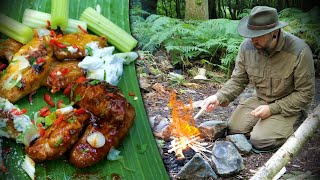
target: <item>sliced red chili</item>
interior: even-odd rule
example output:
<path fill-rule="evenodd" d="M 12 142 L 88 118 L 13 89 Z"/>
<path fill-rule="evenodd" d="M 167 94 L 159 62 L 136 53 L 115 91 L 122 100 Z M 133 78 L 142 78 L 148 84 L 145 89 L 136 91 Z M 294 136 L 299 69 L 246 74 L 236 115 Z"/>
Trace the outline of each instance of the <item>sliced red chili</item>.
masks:
<path fill-rule="evenodd" d="M 84 114 L 86 110 L 84 109 L 86 108 L 82 108 L 75 110 L 75 115 L 79 115 Z"/>
<path fill-rule="evenodd" d="M 131 92 L 129 92 L 129 96 L 135 96 L 135 93 Z"/>
<path fill-rule="evenodd" d="M 67 88 L 65 88 L 63 94 L 66 95 L 70 94 L 71 90 L 73 86 L 73 84 L 69 84 Z"/>
<path fill-rule="evenodd" d="M 57 106 L 59 109 L 65 107 L 65 104 L 64 104 L 62 99 L 61 98 L 58 102 Z"/>
<path fill-rule="evenodd" d="M 66 48 L 68 47 L 64 44 L 57 41 L 54 41 L 54 43 L 57 47 L 62 48 Z"/>
<path fill-rule="evenodd" d="M 113 97 L 116 96 L 112 93 L 111 93 L 106 94 L 110 97 Z"/>
<path fill-rule="evenodd" d="M 61 72 L 61 73 L 63 76 L 69 73 L 70 72 L 69 68 L 64 68 Z"/>
<path fill-rule="evenodd" d="M 37 58 L 36 63 L 37 64 L 45 63 L 46 62 L 45 58 L 41 57 L 39 58 Z"/>
<path fill-rule="evenodd" d="M 50 35 L 55 38 L 56 38 L 56 32 L 55 34 L 54 30 L 50 30 Z"/>
<path fill-rule="evenodd" d="M 51 23 L 48 19 L 47 21 L 47 26 L 50 27 L 51 27 Z"/>
<path fill-rule="evenodd" d="M 55 107 L 55 103 L 52 101 L 51 97 L 47 92 L 44 96 L 44 100 L 45 100 L 47 104 L 53 107 Z"/>
<path fill-rule="evenodd" d="M 79 48 L 77 45 L 73 44 L 72 47 L 76 49 L 80 49 Z"/>
<path fill-rule="evenodd" d="M 44 117 L 50 114 L 50 110 L 49 106 L 47 106 L 39 110 L 39 115 L 42 117 Z"/>
<path fill-rule="evenodd" d="M 40 123 L 38 124 L 39 132 L 39 133 L 41 137 L 45 135 L 45 129 L 44 129 L 42 124 Z"/>
<path fill-rule="evenodd" d="M 59 115 L 59 117 L 54 121 L 53 125 L 55 126 L 59 124 L 63 121 L 63 115 Z"/>
<path fill-rule="evenodd" d="M 82 77 L 79 77 L 76 81 L 77 84 L 81 83 L 87 80 L 86 79 L 84 76 L 80 76 Z"/>
<path fill-rule="evenodd" d="M 19 111 L 18 109 L 13 109 L 9 112 L 12 113 L 14 115 L 21 115 L 26 113 L 27 111 L 27 109 L 25 108 Z"/>
<path fill-rule="evenodd" d="M 83 32 L 87 34 L 88 34 L 88 31 L 84 29 L 79 25 L 78 24 L 78 28 Z"/>
<path fill-rule="evenodd" d="M 1 70 L 5 69 L 7 65 L 5 64 L 1 64 L 0 66 L 0 70 Z"/>
<path fill-rule="evenodd" d="M 28 100 L 29 98 L 29 103 L 32 104 L 33 102 L 32 96 L 36 93 L 36 89 L 35 91 L 32 91 L 29 95 Z"/>
<path fill-rule="evenodd" d="M 34 124 L 35 124 L 35 121 L 33 119 L 29 121 L 33 122 L 31 123 Z"/>

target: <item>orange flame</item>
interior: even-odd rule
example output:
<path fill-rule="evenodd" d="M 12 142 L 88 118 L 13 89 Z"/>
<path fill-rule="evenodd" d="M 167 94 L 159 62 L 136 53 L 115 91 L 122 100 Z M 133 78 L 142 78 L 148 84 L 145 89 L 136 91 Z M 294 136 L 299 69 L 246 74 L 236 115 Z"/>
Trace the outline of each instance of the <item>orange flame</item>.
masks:
<path fill-rule="evenodd" d="M 195 124 L 194 120 L 192 116 L 193 112 L 192 101 L 193 100 L 189 99 L 190 106 L 186 106 L 183 102 L 176 99 L 176 93 L 172 90 L 170 100 L 168 106 L 173 109 L 172 110 L 172 120 L 171 127 L 170 125 L 172 135 L 176 137 L 184 137 L 182 136 L 189 137 L 196 136 L 200 135 L 199 129 L 194 126 Z"/>

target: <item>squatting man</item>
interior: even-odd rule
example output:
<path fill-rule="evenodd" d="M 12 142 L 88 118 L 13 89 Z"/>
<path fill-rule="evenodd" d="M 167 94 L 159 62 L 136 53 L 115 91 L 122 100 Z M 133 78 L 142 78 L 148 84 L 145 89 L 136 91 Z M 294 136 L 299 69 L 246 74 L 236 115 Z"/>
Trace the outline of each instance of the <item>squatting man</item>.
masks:
<path fill-rule="evenodd" d="M 263 150 L 271 150 L 280 147 L 294 131 L 293 126 L 296 121 L 306 110 L 313 98 L 315 93 L 315 82 L 313 58 L 311 50 L 305 42 L 292 34 L 285 32 L 282 28 L 288 24 L 279 20 L 277 10 L 273 8 L 265 6 L 258 6 L 253 8 L 249 15 L 245 17 L 239 22 L 238 29 L 239 34 L 246 38 L 240 46 L 232 76 L 218 92 L 210 96 L 203 101 L 202 107 L 210 111 L 214 110 L 218 106 L 226 106 L 238 96 L 241 94 L 249 82 L 254 86 L 255 92 L 253 96 L 242 101 L 237 107 L 228 120 L 228 134 L 243 134 L 250 138 L 251 143 L 256 149 Z"/>

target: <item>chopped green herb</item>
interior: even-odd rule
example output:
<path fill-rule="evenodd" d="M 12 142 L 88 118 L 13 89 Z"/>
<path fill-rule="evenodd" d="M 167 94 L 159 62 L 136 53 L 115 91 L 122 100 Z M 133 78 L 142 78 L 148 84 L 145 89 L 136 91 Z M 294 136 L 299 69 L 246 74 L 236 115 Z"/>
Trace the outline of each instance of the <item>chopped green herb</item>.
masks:
<path fill-rule="evenodd" d="M 137 149 L 138 153 L 142 154 L 145 153 L 148 147 L 148 144 L 143 144 L 141 145 L 137 145 L 137 146 L 138 151 Z"/>
<path fill-rule="evenodd" d="M 36 58 L 34 57 L 30 57 L 29 61 L 31 66 L 32 65 L 33 65 L 36 60 Z"/>
<path fill-rule="evenodd" d="M 76 88 L 77 88 L 78 84 L 74 84 L 76 85 L 73 85 L 70 93 L 71 100 L 73 97 L 73 93 Z"/>
<path fill-rule="evenodd" d="M 91 85 L 96 85 L 101 81 L 99 80 L 94 80 L 89 83 Z"/>
<path fill-rule="evenodd" d="M 83 98 L 78 94 L 76 94 L 76 97 L 75 102 L 77 102 L 81 100 Z"/>
<path fill-rule="evenodd" d="M 45 48 L 48 48 L 49 46 L 49 44 L 47 43 L 45 43 Z"/>
<path fill-rule="evenodd" d="M 4 76 L 6 72 L 6 69 L 2 71 L 1 75 Z"/>
<path fill-rule="evenodd" d="M 56 119 L 57 117 L 56 118 L 56 113 L 50 113 L 49 115 L 45 117 L 45 125 L 46 127 L 51 126 Z"/>
<path fill-rule="evenodd" d="M 68 122 L 72 123 L 76 121 L 76 116 L 71 117 L 73 118 L 68 119 Z"/>
<path fill-rule="evenodd" d="M 87 46 L 85 46 L 86 51 L 87 49 L 87 54 L 90 56 L 94 55 L 93 54 L 93 49 L 91 47 Z"/>
<path fill-rule="evenodd" d="M 63 137 L 59 137 L 61 138 L 55 143 L 54 147 L 59 147 L 63 142 Z"/>
<path fill-rule="evenodd" d="M 82 148 L 81 151 L 81 153 L 87 153 L 88 151 L 88 149 L 86 149 Z"/>
<path fill-rule="evenodd" d="M 20 81 L 15 85 L 19 88 L 22 88 L 23 85 L 21 81 Z"/>
<path fill-rule="evenodd" d="M 105 82 L 106 80 L 106 70 L 104 70 L 104 77 L 103 78 Z"/>

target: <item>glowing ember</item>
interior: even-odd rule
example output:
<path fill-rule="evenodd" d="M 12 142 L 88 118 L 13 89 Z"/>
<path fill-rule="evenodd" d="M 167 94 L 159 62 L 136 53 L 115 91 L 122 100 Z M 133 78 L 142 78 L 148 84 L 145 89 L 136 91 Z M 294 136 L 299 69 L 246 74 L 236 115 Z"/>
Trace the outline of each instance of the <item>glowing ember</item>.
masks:
<path fill-rule="evenodd" d="M 205 148 L 208 146 L 208 143 L 203 143 L 200 137 L 200 132 L 197 127 L 193 126 L 196 125 L 192 116 L 193 112 L 192 100 L 189 100 L 190 106 L 186 106 L 183 102 L 176 99 L 176 93 L 173 91 L 170 98 L 169 105 L 172 109 L 172 122 L 170 127 L 172 136 L 174 136 L 171 142 L 170 148 L 168 152 L 170 153 L 174 151 L 177 157 L 185 158 L 182 151 L 188 147 L 192 148 L 195 152 L 199 152 L 201 154 L 205 156 L 203 152 L 207 152 L 212 153 Z"/>

